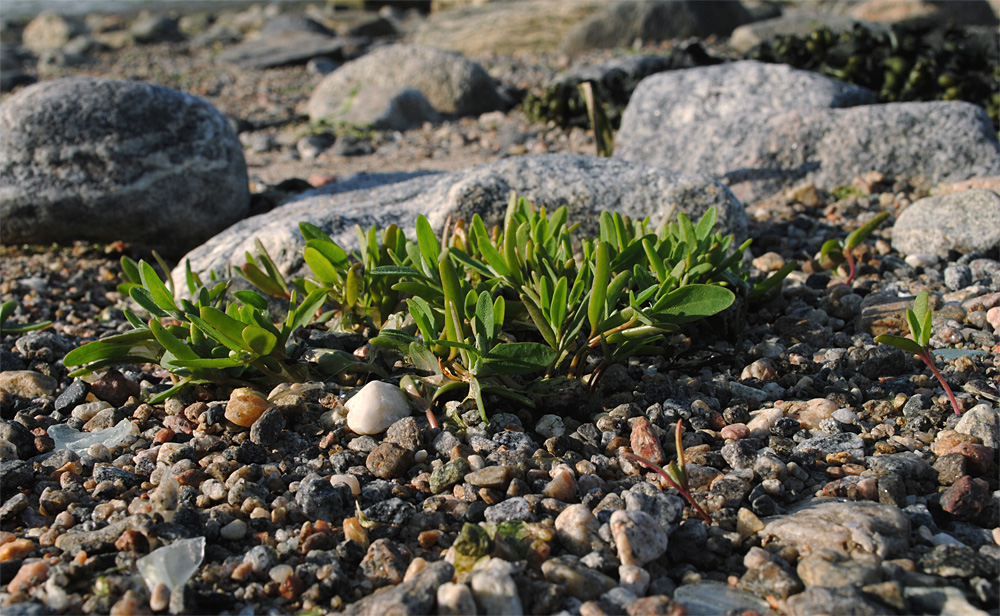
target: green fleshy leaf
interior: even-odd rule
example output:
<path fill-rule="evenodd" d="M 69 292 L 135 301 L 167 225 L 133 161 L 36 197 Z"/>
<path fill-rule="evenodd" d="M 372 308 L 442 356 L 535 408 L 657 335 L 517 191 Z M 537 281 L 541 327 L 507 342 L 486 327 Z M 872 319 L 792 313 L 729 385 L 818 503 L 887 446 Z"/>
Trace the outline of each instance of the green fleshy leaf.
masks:
<path fill-rule="evenodd" d="M 268 309 L 268 303 L 266 299 L 258 293 L 251 291 L 234 291 L 232 295 L 245 304 L 255 308 L 264 311 Z"/>
<path fill-rule="evenodd" d="M 907 352 L 919 355 L 924 352 L 924 348 L 916 342 L 910 339 L 891 335 L 884 334 L 876 337 L 874 340 L 879 343 L 893 346 Z"/>
<path fill-rule="evenodd" d="M 254 325 L 248 325 L 243 330 L 242 337 L 247 346 L 254 352 L 259 355 L 264 356 L 269 355 L 274 349 L 277 342 L 277 337 L 272 333 L 261 327 Z"/>
<path fill-rule="evenodd" d="M 735 294 L 730 290 L 714 285 L 699 285 L 684 286 L 662 296 L 653 307 L 651 312 L 658 315 L 669 315 L 671 322 L 687 322 L 716 314 L 728 308 L 735 300 Z"/>
<path fill-rule="evenodd" d="M 420 253 L 427 263 L 432 265 L 439 262 L 441 250 L 438 240 L 430 224 L 424 215 L 417 216 L 416 225 L 417 242 Z"/>
<path fill-rule="evenodd" d="M 171 293 L 150 264 L 142 260 L 139 265 L 142 282 L 145 288 L 148 292 L 152 300 L 163 310 L 177 312 L 178 308 Z"/>
<path fill-rule="evenodd" d="M 496 344 L 484 358 L 484 365 L 496 374 L 509 375 L 518 375 L 544 371 L 556 358 L 556 351 L 549 346 L 530 342 Z"/>
<path fill-rule="evenodd" d="M 150 292 L 145 287 L 139 286 L 134 286 L 129 291 L 130 297 L 138 304 L 153 316 L 163 318 L 171 315 L 161 308 L 154 300 Z"/>

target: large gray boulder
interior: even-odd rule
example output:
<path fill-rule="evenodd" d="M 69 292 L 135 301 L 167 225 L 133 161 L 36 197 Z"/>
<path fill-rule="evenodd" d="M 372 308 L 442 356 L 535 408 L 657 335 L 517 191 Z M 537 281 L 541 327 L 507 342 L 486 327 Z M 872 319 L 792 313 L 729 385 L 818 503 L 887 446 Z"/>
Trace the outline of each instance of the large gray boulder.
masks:
<path fill-rule="evenodd" d="M 1000 145 L 983 108 L 960 102 L 907 103 L 842 107 L 866 102 L 869 93 L 802 71 L 745 62 L 726 67 L 709 67 L 656 75 L 640 83 L 623 115 L 615 157 L 663 166 L 682 172 L 708 175 L 724 181 L 743 202 L 755 202 L 796 183 L 810 181 L 827 190 L 849 183 L 856 176 L 875 169 L 891 177 L 931 182 L 954 181 L 980 175 L 996 175 L 1000 169 Z"/>
<path fill-rule="evenodd" d="M 796 69 L 786 65 L 748 60 L 717 65 L 657 73 L 646 78 L 636 88 L 623 115 L 619 138 L 620 143 L 641 139 L 643 135 L 667 134 L 681 125 L 752 113 L 756 115 L 799 109 L 825 109 L 874 104 L 877 98 L 872 91 L 811 72 Z"/>
<path fill-rule="evenodd" d="M 89 78 L 70 78 L 36 84 L 21 91 L 0 104 L 0 208 L 4 243 L 42 243 L 80 240 L 133 242 L 176 257 L 247 214 L 249 207 L 247 173 L 241 145 L 225 117 L 205 101 L 174 90 L 139 82 Z"/>
<path fill-rule="evenodd" d="M 704 38 L 712 35 L 727 36 L 737 27 L 752 20 L 750 12 L 737 0 L 717 0 L 710 2 L 699 0 L 631 0 L 609 3 L 606 10 L 580 23 L 568 32 L 562 44 L 563 51 L 573 54 L 595 49 L 626 48 L 632 46 L 637 39 L 646 42 L 658 42 L 672 39 L 693 37 Z"/>
<path fill-rule="evenodd" d="M 420 91 L 437 112 L 453 115 L 476 115 L 501 108 L 504 102 L 494 81 L 481 66 L 457 54 L 429 47 L 410 45 L 391 45 L 376 49 L 369 53 L 340 67 L 328 76 L 316 87 L 308 103 L 308 114 L 312 121 L 329 120 L 338 121 L 338 116 L 353 105 L 353 101 L 365 88 L 390 87 L 410 87 Z"/>
<path fill-rule="evenodd" d="M 469 220 L 477 212 L 489 224 L 502 222 L 511 190 L 551 209 L 564 205 L 569 207 L 571 220 L 582 223 L 582 233 L 595 233 L 600 211 L 618 211 L 636 218 L 650 217 L 654 225 L 683 211 L 696 220 L 711 206 L 717 206 L 720 230 L 744 239 L 748 230 L 744 208 L 725 187 L 705 177 L 680 174 L 661 168 L 611 159 L 572 155 L 532 155 L 507 159 L 456 172 L 432 174 L 384 186 L 330 194 L 315 194 L 286 204 L 267 213 L 241 221 L 186 255 L 194 272 L 224 272 L 228 265 L 243 265 L 246 252 L 256 253 L 254 242 L 258 238 L 283 272 L 295 275 L 304 273 L 301 251 L 304 244 L 297 225 L 304 221 L 320 227 L 345 248 L 356 247 L 355 223 L 365 229 L 374 224 L 381 228 L 395 222 L 412 240 L 417 214 L 424 214 L 435 229 L 441 229 L 448 215 Z M 183 280 L 183 264 L 174 273 L 175 279 Z"/>
<path fill-rule="evenodd" d="M 892 246 L 904 254 L 947 254 L 950 249 L 963 253 L 982 252 L 997 258 L 1000 247 L 1000 195 L 990 190 L 975 189 L 922 199 L 913 203 L 900 213 L 893 227 Z"/>

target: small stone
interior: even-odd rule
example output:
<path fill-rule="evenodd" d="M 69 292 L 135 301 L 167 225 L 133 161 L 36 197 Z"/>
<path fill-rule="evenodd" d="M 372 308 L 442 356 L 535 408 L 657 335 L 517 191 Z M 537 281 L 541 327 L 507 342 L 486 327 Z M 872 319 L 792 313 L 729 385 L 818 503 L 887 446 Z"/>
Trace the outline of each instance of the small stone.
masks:
<path fill-rule="evenodd" d="M 360 568 L 364 576 L 377 588 L 390 585 L 396 585 L 402 582 L 410 559 L 408 551 L 388 539 L 382 538 L 372 542 L 360 564 Z"/>
<path fill-rule="evenodd" d="M 643 511 L 616 511 L 611 515 L 610 524 L 611 531 L 618 553 L 621 564 L 641 566 L 657 558 L 666 552 L 668 541 L 667 535 L 653 517 Z"/>
<path fill-rule="evenodd" d="M 556 517 L 555 522 L 556 535 L 561 545 L 571 553 L 581 556 L 593 551 L 595 543 L 600 541 L 598 534 L 600 524 L 586 505 L 574 504 L 566 508 Z"/>
<path fill-rule="evenodd" d="M 509 498 L 495 505 L 489 507 L 484 511 L 486 522 L 493 524 L 498 524 L 502 522 L 517 521 L 528 521 L 531 517 L 531 507 L 528 501 L 523 497 L 518 496 Z"/>
<path fill-rule="evenodd" d="M 249 428 L 258 420 L 271 405 L 266 398 L 259 392 L 250 388 L 237 388 L 231 394 L 225 410 L 225 418 L 239 426 Z"/>
<path fill-rule="evenodd" d="M 476 602 L 468 585 L 446 582 L 437 588 L 437 613 L 441 616 L 464 616 L 476 614 Z"/>
<path fill-rule="evenodd" d="M 349 516 L 354 510 L 354 506 L 351 488 L 347 485 L 341 484 L 334 486 L 329 481 L 314 474 L 310 474 L 300 482 L 299 487 L 295 494 L 295 500 L 302 512 L 311 520 L 317 520 L 321 519 L 330 522 Z"/>
<path fill-rule="evenodd" d="M 790 616 L 803 616 L 821 613 L 830 614 L 853 614 L 859 616 L 874 616 L 886 613 L 884 608 L 867 598 L 857 588 L 845 586 L 830 588 L 819 586 L 814 586 L 786 600 Z"/>
<path fill-rule="evenodd" d="M 464 481 L 474 486 L 492 489 L 504 490 L 514 473 L 514 469 L 507 466 L 487 466 L 481 469 L 465 474 Z"/>
<path fill-rule="evenodd" d="M 745 539 L 764 529 L 765 526 L 758 516 L 745 507 L 741 507 L 737 512 L 737 532 L 741 538 Z"/>
<path fill-rule="evenodd" d="M 751 611 L 763 614 L 768 612 L 768 604 L 762 599 L 748 592 L 730 587 L 722 582 L 700 581 L 678 587 L 673 596 L 674 601 L 684 606 L 689 614 L 717 614 L 740 613 Z"/>
<path fill-rule="evenodd" d="M 515 615 L 524 613 L 517 586 L 512 576 L 513 568 L 511 564 L 499 558 L 491 558 L 485 565 L 473 571 L 469 581 L 473 596 L 483 614 L 492 615 Z"/>
<path fill-rule="evenodd" d="M 649 420 L 646 417 L 642 416 L 635 419 L 632 425 L 630 440 L 632 451 L 638 456 L 646 459 L 658 465 L 666 459 L 662 448 Z"/>
<path fill-rule="evenodd" d="M 543 487 L 542 494 L 547 497 L 556 499 L 565 503 L 571 503 L 575 501 L 577 489 L 576 482 L 572 474 L 564 471 L 562 472 L 557 472 L 553 478 Z"/>
<path fill-rule="evenodd" d="M 941 485 L 951 485 L 968 474 L 967 469 L 967 459 L 959 453 L 950 453 L 938 458 L 932 466 L 937 472 L 938 480 Z"/>
<path fill-rule="evenodd" d="M 541 568 L 546 580 L 563 588 L 567 594 L 582 601 L 595 599 L 605 592 L 609 591 L 617 585 L 613 579 L 599 572 L 584 565 L 575 558 L 567 556 L 557 556 L 543 562 Z"/>
<path fill-rule="evenodd" d="M 803 553 L 821 549 L 829 549 L 848 556 L 855 552 L 862 554 L 875 554 L 882 558 L 891 558 L 901 554 L 908 548 L 910 527 L 909 520 L 898 507 L 873 502 L 818 499 L 803 505 L 797 512 L 772 518 L 760 533 L 765 542 L 774 539 L 789 547 L 795 547 Z"/>
<path fill-rule="evenodd" d="M 33 552 L 37 545 L 29 539 L 19 538 L 0 545 L 0 562 L 4 562 L 12 560 L 17 560 L 27 558 Z"/>
<path fill-rule="evenodd" d="M 357 496 L 361 494 L 360 484 L 356 476 L 348 474 L 339 474 L 335 475 L 332 475 L 329 480 L 331 485 L 335 486 L 339 484 L 344 484 L 349 486 L 353 495 Z"/>
<path fill-rule="evenodd" d="M 129 588 L 109 610 L 109 616 L 147 616 L 152 613 L 145 604 L 141 602 L 137 593 Z"/>
<path fill-rule="evenodd" d="M 653 596 L 637 598 L 626 605 L 625 609 L 628 616 L 645 616 L 649 615 L 666 616 L 684 616 L 689 613 L 682 605 L 665 595 L 653 595 Z"/>
<path fill-rule="evenodd" d="M 386 432 L 385 441 L 396 444 L 405 449 L 415 452 L 421 447 L 422 441 L 421 432 L 415 418 L 411 417 L 405 417 L 390 425 Z"/>
<path fill-rule="evenodd" d="M 49 566 L 43 561 L 32 561 L 22 564 L 13 578 L 6 587 L 8 593 L 15 594 L 22 592 L 26 592 L 35 587 L 45 582 L 48 577 L 49 571 Z"/>
<path fill-rule="evenodd" d="M 250 428 L 250 432 L 249 436 L 252 443 L 265 447 L 273 447 L 277 442 L 286 426 L 284 415 L 280 410 L 274 407 L 269 407 L 254 421 Z"/>
<path fill-rule="evenodd" d="M 535 427 L 535 432 L 546 439 L 555 437 L 564 436 L 566 429 L 563 420 L 560 416 L 552 414 L 547 414 L 540 417 Z"/>
<path fill-rule="evenodd" d="M 27 399 L 32 399 L 37 397 L 50 396 L 55 392 L 58 386 L 58 381 L 54 378 L 31 370 L 13 370 L 0 372 L 0 390 L 4 391 L 11 395 Z"/>
<path fill-rule="evenodd" d="M 735 423 L 726 426 L 721 429 L 720 434 L 722 438 L 727 440 L 734 439 L 744 439 L 750 436 L 750 431 L 746 424 L 742 423 Z"/>
<path fill-rule="evenodd" d="M 997 560 L 964 545 L 944 544 L 936 547 L 921 557 L 918 563 L 920 569 L 927 573 L 947 578 L 960 578 L 983 577 L 996 580 L 999 573 Z"/>
<path fill-rule="evenodd" d="M 357 434 L 366 435 L 378 434 L 384 431 L 395 422 L 410 415 L 410 406 L 404 394 L 398 387 L 382 381 L 372 381 L 366 385 L 345 404 L 348 411 L 347 422 L 349 428 Z"/>
<path fill-rule="evenodd" d="M 640 598 L 645 595 L 650 583 L 650 573 L 643 568 L 633 565 L 620 565 L 618 570 L 619 576 L 619 585 Z"/>
<path fill-rule="evenodd" d="M 222 527 L 220 530 L 220 534 L 222 538 L 228 541 L 240 541 L 246 536 L 248 528 L 246 522 L 240 519 L 236 519 Z"/>
<path fill-rule="evenodd" d="M 985 403 L 977 405 L 964 413 L 955 428 L 956 432 L 977 437 L 983 444 L 996 450 L 1000 448 L 1000 415 L 996 409 Z"/>
<path fill-rule="evenodd" d="M 985 509 L 989 506 L 990 492 L 988 485 L 984 480 L 967 476 L 961 478 L 941 494 L 940 501 L 941 509 L 961 519 L 974 519 Z"/>
<path fill-rule="evenodd" d="M 414 463 L 412 450 L 406 449 L 394 443 L 388 442 L 383 442 L 374 449 L 368 456 L 366 460 L 366 467 L 377 477 L 384 479 L 390 479 L 404 476 Z"/>
<path fill-rule="evenodd" d="M 739 379 L 743 380 L 751 378 L 766 382 L 773 381 L 777 379 L 779 375 L 775 362 L 771 359 L 766 357 L 757 360 L 744 368 Z"/>
<path fill-rule="evenodd" d="M 107 402 L 116 407 L 120 407 L 125 404 L 129 397 L 138 396 L 140 392 L 140 387 L 138 383 L 129 379 L 117 370 L 113 369 L 108 371 L 99 379 L 90 384 L 90 391 L 98 398 Z"/>
<path fill-rule="evenodd" d="M 164 582 L 160 582 L 155 585 L 150 594 L 150 600 L 149 605 L 152 610 L 158 612 L 168 609 L 170 596 L 170 588 Z"/>
<path fill-rule="evenodd" d="M 878 569 L 850 559 L 836 552 L 825 550 L 817 550 L 802 558 L 799 562 L 796 570 L 799 577 L 807 588 L 814 586 L 861 586 L 880 582 L 880 575 Z"/>
<path fill-rule="evenodd" d="M 136 552 L 142 554 L 148 553 L 150 547 L 148 538 L 142 533 L 133 529 L 126 529 L 115 542 L 115 548 L 124 552 Z"/>
<path fill-rule="evenodd" d="M 471 471 L 468 462 L 465 458 L 457 458 L 446 463 L 432 472 L 429 481 L 431 492 L 437 494 L 449 488 L 462 479 Z"/>

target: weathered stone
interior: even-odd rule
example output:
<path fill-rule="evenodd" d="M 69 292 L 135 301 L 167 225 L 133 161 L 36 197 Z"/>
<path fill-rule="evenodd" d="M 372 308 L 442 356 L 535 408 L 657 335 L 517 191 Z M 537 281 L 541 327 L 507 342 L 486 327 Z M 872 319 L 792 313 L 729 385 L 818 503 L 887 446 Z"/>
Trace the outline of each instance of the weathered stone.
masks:
<path fill-rule="evenodd" d="M 448 216 L 470 220 L 475 212 L 481 215 L 487 225 L 502 223 L 511 190 L 551 210 L 566 204 L 571 221 L 581 223 L 580 233 L 595 233 L 601 210 L 617 211 L 638 218 L 649 216 L 654 226 L 683 211 L 696 221 L 710 206 L 718 209 L 718 231 L 735 234 L 737 243 L 746 237 L 746 216 L 743 206 L 722 186 L 704 177 L 683 175 L 661 168 L 611 159 L 570 155 L 536 155 L 510 158 L 462 171 L 426 176 L 376 188 L 327 195 L 317 194 L 286 204 L 268 213 L 241 221 L 187 255 L 193 270 L 204 274 L 213 269 L 221 274 L 229 264 L 242 265 L 247 251 L 256 253 L 255 239 L 259 239 L 282 271 L 304 273 L 304 264 L 299 257 L 304 243 L 297 224 L 304 221 L 317 225 L 345 248 L 356 244 L 355 223 L 364 228 L 395 223 L 412 238 L 417 214 L 425 214 L 434 228 L 440 229 Z M 172 274 L 183 289 L 183 267 Z"/>
<path fill-rule="evenodd" d="M 1000 172 L 1000 145 L 985 110 L 969 103 L 953 102 L 902 103 L 860 106 L 843 109 L 792 109 L 759 114 L 754 108 L 709 120 L 663 126 L 638 106 L 644 98 L 645 83 L 639 85 L 623 116 L 615 157 L 667 167 L 680 172 L 704 174 L 721 179 L 744 202 L 755 202 L 788 187 L 808 181 L 822 189 L 834 189 L 871 170 L 878 169 L 887 176 L 931 183 L 960 180 L 979 175 L 992 175 Z"/>
<path fill-rule="evenodd" d="M 969 190 L 961 192 L 922 199 L 912 204 L 900 213 L 893 227 L 892 246 L 904 254 L 934 254 L 945 255 L 950 250 L 966 253 L 972 252 L 995 253 L 1000 245 L 1000 195 L 990 190 Z"/>
<path fill-rule="evenodd" d="M 352 92 L 369 87 L 399 86 L 410 87 L 420 91 L 431 105 L 440 113 L 460 115 L 475 115 L 500 108 L 503 103 L 494 81 L 481 66 L 454 53 L 429 47 L 408 45 L 393 45 L 379 48 L 342 66 L 325 78 L 315 89 L 309 100 L 308 111 L 311 120 L 316 121 L 331 117 L 335 119 L 337 113 L 350 99 Z"/>
<path fill-rule="evenodd" d="M 592 49 L 625 48 L 632 46 L 637 39 L 646 42 L 657 42 L 676 38 L 703 37 L 714 35 L 727 36 L 738 26 L 751 20 L 750 14 L 738 0 L 728 0 L 706 3 L 695 0 L 677 0 L 670 2 L 629 1 L 612 3 L 605 11 L 582 22 L 568 32 L 562 46 L 563 51 L 573 54 Z"/>
<path fill-rule="evenodd" d="M 348 616 L 382 616 L 389 614 L 400 616 L 417 616 L 432 613 L 434 609 L 437 588 L 452 579 L 454 568 L 448 562 L 438 561 L 428 565 L 411 578 L 396 585 L 381 589 L 372 594 L 346 606 L 343 613 Z"/>
<path fill-rule="evenodd" d="M 882 558 L 891 558 L 902 554 L 908 546 L 910 522 L 898 507 L 879 503 L 850 501 L 839 499 L 817 499 L 808 501 L 792 513 L 770 518 L 760 536 L 771 538 L 798 549 L 802 555 L 821 549 L 827 549 L 848 556 L 856 552 L 862 554 L 875 554 Z"/>
<path fill-rule="evenodd" d="M 284 31 L 271 34 L 230 47 L 218 56 L 219 60 L 230 63 L 245 69 L 258 70 L 288 65 L 303 64 L 315 57 L 331 57 L 338 59 L 357 51 L 369 43 L 367 39 L 340 38 L 317 32 L 294 32 Z"/>
<path fill-rule="evenodd" d="M 147 245 L 171 256 L 177 256 L 244 216 L 249 207 L 249 192 L 242 146 L 224 116 L 203 100 L 178 91 L 139 82 L 80 77 L 43 82 L 24 89 L 0 104 L 0 216 L 4 221 L 4 242 L 128 241 Z"/>

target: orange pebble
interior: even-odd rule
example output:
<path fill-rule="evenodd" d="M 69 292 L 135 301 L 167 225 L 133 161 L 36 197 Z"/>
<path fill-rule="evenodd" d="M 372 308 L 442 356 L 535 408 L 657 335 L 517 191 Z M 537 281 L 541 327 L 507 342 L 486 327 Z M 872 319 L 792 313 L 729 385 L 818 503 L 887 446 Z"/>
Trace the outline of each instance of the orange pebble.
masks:
<path fill-rule="evenodd" d="M 47 578 L 49 571 L 49 565 L 42 561 L 34 561 L 23 564 L 18 571 L 7 587 L 7 592 L 14 594 L 22 591 L 26 591 L 44 582 Z"/>
<path fill-rule="evenodd" d="M 16 559 L 23 559 L 32 553 L 35 548 L 35 543 L 27 539 L 22 538 L 7 542 L 0 546 L 0 562 L 3 562 Z"/>

